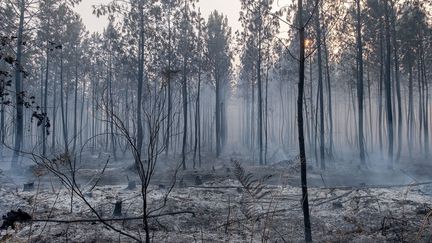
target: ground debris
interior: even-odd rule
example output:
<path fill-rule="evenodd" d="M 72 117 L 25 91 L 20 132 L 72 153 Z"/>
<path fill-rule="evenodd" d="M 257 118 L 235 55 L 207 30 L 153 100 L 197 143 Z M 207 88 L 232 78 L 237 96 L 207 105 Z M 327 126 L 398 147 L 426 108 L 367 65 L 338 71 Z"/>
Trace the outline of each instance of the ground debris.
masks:
<path fill-rule="evenodd" d="M 263 241 L 274 242 L 301 242 L 303 238 L 301 203 L 301 188 L 285 184 L 269 184 L 262 188 L 266 196 L 244 204 L 243 194 L 247 192 L 236 179 L 214 179 L 192 171 L 186 178 L 184 187 L 174 187 L 164 209 L 153 213 L 167 215 L 151 219 L 149 223 L 154 235 L 154 242 L 191 242 L 205 240 L 211 242 L 259 242 Z M 312 226 L 316 242 L 428 242 L 431 232 L 430 222 L 426 220 L 432 207 L 431 197 L 420 192 L 417 187 L 359 188 L 326 188 L 311 187 L 309 191 L 311 204 Z M 10 189 L 0 187 L 0 209 L 16 210 L 17 206 L 28 213 L 34 207 L 34 219 L 0 236 L 0 241 L 17 241 L 56 242 L 62 241 L 93 242 L 109 242 L 114 239 L 123 242 L 131 242 L 101 224 L 84 203 L 75 197 L 73 205 L 73 214 L 70 213 L 70 191 L 59 187 L 52 189 L 41 185 L 41 190 L 25 192 L 20 190 L 12 193 Z M 86 195 L 86 199 L 96 210 L 103 219 L 114 218 L 109 223 L 130 232 L 137 234 L 143 230 L 142 219 L 123 221 L 122 218 L 139 217 L 142 213 L 142 200 L 138 183 L 137 190 L 125 190 L 129 181 L 125 180 L 123 184 L 113 185 L 97 185 L 91 192 L 91 196 Z M 149 208 L 156 208 L 164 203 L 164 197 L 168 189 L 162 180 L 149 187 Z M 113 210 L 117 201 L 122 201 L 122 217 L 113 217 Z M 169 214 L 182 211 L 194 212 L 192 214 Z M 202 179 L 201 185 L 195 185 L 197 175 Z M 253 220 L 245 214 L 253 209 Z M 66 221 L 79 222 L 71 224 L 61 223 Z M 47 223 L 44 219 L 53 220 Z M 419 234 L 423 225 L 424 230 Z"/>
<path fill-rule="evenodd" d="M 13 229 L 15 229 L 15 223 L 18 222 L 23 222 L 31 220 L 32 218 L 29 214 L 25 212 L 20 209 L 19 209 L 16 211 L 12 210 L 5 215 L 2 216 L 3 223 L 2 224 L 0 227 L 0 229 L 7 229 L 10 227 Z"/>

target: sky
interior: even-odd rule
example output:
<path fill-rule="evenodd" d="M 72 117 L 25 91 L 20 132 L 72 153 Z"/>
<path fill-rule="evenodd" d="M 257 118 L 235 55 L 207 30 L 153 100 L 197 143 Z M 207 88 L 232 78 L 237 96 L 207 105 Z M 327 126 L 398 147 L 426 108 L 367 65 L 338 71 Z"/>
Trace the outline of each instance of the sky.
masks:
<path fill-rule="evenodd" d="M 99 18 L 92 14 L 93 10 L 92 5 L 95 5 L 103 3 L 110 2 L 107 0 L 83 0 L 79 5 L 75 7 L 75 11 L 80 14 L 83 21 L 87 28 L 90 32 L 102 32 L 103 30 L 107 24 L 107 18 L 103 16 Z"/>
<path fill-rule="evenodd" d="M 229 23 L 234 32 L 242 27 L 241 26 L 238 20 L 239 18 L 240 6 L 240 0 L 199 0 L 198 6 L 201 10 L 202 14 L 205 19 L 209 16 L 212 11 L 217 10 L 227 15 Z M 102 4 L 110 2 L 110 0 L 83 0 L 75 9 L 81 16 L 85 25 L 90 32 L 102 32 L 107 24 L 107 17 L 101 17 L 97 18 L 96 16 L 92 14 L 93 10 L 92 5 Z"/>

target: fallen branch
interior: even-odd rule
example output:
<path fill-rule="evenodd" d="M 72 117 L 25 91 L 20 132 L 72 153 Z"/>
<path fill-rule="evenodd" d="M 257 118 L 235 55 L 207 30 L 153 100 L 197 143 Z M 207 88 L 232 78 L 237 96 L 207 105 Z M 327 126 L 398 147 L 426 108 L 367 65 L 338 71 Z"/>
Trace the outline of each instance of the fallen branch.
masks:
<path fill-rule="evenodd" d="M 187 186 L 184 188 L 189 188 L 206 189 L 239 189 L 237 188 L 242 189 L 242 186 Z"/>
<path fill-rule="evenodd" d="M 186 186 L 183 188 L 188 188 L 205 189 L 212 189 L 216 190 L 221 189 L 240 189 L 244 190 L 244 187 L 240 185 L 238 186 L 191 186 L 193 185 L 189 186 L 190 185 Z M 278 190 L 282 189 L 282 187 L 278 185 L 270 185 L 266 184 L 265 186 L 267 191 Z"/>
<path fill-rule="evenodd" d="M 275 210 L 258 214 L 257 216 L 256 214 L 256 218 L 259 219 L 264 216 L 271 214 L 275 214 L 273 216 L 275 217 L 280 216 L 284 216 L 282 215 L 278 215 L 274 213 L 283 213 L 293 211 L 298 211 L 302 209 L 293 208 L 289 208 L 291 209 L 283 209 Z M 249 220 L 248 218 L 241 218 L 237 217 L 236 219 L 230 220 L 230 221 L 216 226 L 210 229 L 213 230 L 217 230 L 223 227 L 226 227 L 236 223 L 241 223 L 241 222 Z"/>
<path fill-rule="evenodd" d="M 326 187 L 317 187 L 317 189 L 323 189 L 336 190 L 334 189 L 343 190 L 349 190 L 368 189 L 379 189 L 405 187 L 411 187 L 425 185 L 432 184 L 432 181 L 425 181 L 427 182 L 422 182 L 409 184 L 405 184 L 385 185 L 375 185 L 355 186 L 346 186 Z M 315 187 L 310 187 L 313 188 Z"/>
<path fill-rule="evenodd" d="M 343 194 L 329 199 L 324 201 L 319 202 L 315 204 L 313 204 L 313 206 L 317 206 L 333 201 L 341 198 L 347 196 L 353 192 L 355 190 L 350 190 L 352 191 L 349 191 Z"/>
<path fill-rule="evenodd" d="M 79 223 L 85 223 L 104 222 L 125 221 L 138 220 L 142 220 L 144 216 L 142 215 L 140 216 L 133 217 L 115 218 L 95 219 L 83 219 L 67 220 L 47 219 L 32 219 L 27 221 L 30 222 L 39 222 L 58 223 L 68 224 Z M 163 213 L 159 214 L 146 216 L 149 218 L 157 218 L 165 216 L 170 216 L 182 214 L 192 214 L 192 216 L 195 216 L 195 212 L 189 211 L 181 211 L 177 212 Z"/>

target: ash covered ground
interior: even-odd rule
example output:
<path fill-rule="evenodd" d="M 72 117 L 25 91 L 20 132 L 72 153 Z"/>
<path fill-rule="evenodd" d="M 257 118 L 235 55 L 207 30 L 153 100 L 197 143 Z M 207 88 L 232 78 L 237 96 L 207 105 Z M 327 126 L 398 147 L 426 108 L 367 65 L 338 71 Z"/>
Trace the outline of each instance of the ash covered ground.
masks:
<path fill-rule="evenodd" d="M 252 197 L 236 175 L 236 170 L 228 157 L 218 161 L 210 160 L 204 165 L 206 169 L 179 171 L 175 185 L 170 192 L 173 173 L 172 169 L 158 170 L 148 191 L 149 208 L 156 217 L 149 218 L 152 242 L 302 242 L 304 237 L 298 167 L 296 161 L 285 161 L 264 167 L 252 166 L 246 160 L 241 163 L 246 174 L 250 174 L 263 184 L 260 196 Z M 33 167 L 21 175 L 12 176 L 4 169 L 0 176 L 0 214 L 5 215 L 8 211 L 20 209 L 30 214 L 35 221 L 16 223 L 14 229 L 1 230 L 1 242 L 130 242 L 134 241 L 99 222 L 89 205 L 111 226 L 138 237 L 144 237 L 143 222 L 139 219 L 129 219 L 142 215 L 141 187 L 137 175 L 131 176 L 131 168 L 126 160 L 108 164 L 102 174 L 101 166 L 82 166 L 78 173 L 79 185 L 86 202 L 75 195 L 71 199 L 71 193 L 52 174 L 46 173 L 39 177 L 31 176 Z M 371 168 L 357 171 L 353 174 L 348 163 L 335 164 L 333 172 L 321 172 L 309 167 L 309 195 L 313 236 L 316 242 L 431 242 L 432 230 L 429 218 L 432 210 L 431 191 L 427 176 L 420 173 L 413 175 L 416 169 L 424 166 L 411 164 L 384 174 Z M 115 205 L 119 200 L 123 203 L 121 215 L 113 216 Z M 23 183 L 34 182 L 34 189 L 23 191 Z M 100 165 L 105 164 L 103 156 L 92 157 L 87 159 L 99 160 Z M 137 182 L 136 188 L 128 188 L 128 180 Z M 166 206 L 159 210 L 154 210 L 163 205 L 168 192 Z M 81 220 L 95 220 L 91 222 L 72 222 Z M 217 168 L 210 164 L 221 164 Z M 48 220 L 61 222 L 44 222 Z"/>

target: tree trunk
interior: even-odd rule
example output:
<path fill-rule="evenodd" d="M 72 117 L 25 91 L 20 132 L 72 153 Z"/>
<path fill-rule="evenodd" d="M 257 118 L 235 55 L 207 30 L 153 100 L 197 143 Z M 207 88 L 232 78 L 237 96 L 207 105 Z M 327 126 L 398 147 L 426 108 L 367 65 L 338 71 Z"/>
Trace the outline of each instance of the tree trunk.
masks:
<path fill-rule="evenodd" d="M 367 74 L 368 88 L 368 92 L 369 110 L 369 119 L 370 135 L 370 139 L 371 151 L 373 151 L 374 143 L 374 138 L 372 116 L 372 109 L 371 92 L 371 83 L 369 71 L 369 67 L 368 65 Z"/>
<path fill-rule="evenodd" d="M 110 117 L 108 118 L 110 121 L 110 126 L 111 142 L 111 146 L 113 155 L 113 159 L 116 161 L 117 160 L 116 147 L 116 143 L 114 131 L 114 120 L 113 116 L 114 112 L 114 105 L 112 87 L 112 57 L 110 53 L 109 68 L 109 91 L 108 89 L 109 95 Z"/>
<path fill-rule="evenodd" d="M 15 72 L 15 87 L 16 109 L 15 139 L 14 152 L 13 157 L 11 163 L 11 168 L 17 169 L 18 163 L 18 157 L 22 146 L 23 140 L 23 128 L 24 124 L 23 115 L 23 109 L 24 101 L 23 103 L 22 82 L 22 72 L 25 70 L 22 70 L 23 41 L 25 6 L 25 0 L 20 0 L 20 17 L 18 30 L 17 37 L 16 65 Z"/>
<path fill-rule="evenodd" d="M 383 150 L 382 132 L 383 128 L 383 124 L 382 120 L 383 116 L 382 110 L 383 106 L 383 101 L 384 79 L 384 47 L 383 40 L 384 38 L 382 24 L 380 27 L 380 38 L 379 36 L 380 42 L 380 66 L 379 87 L 379 99 L 378 103 L 379 107 L 378 112 L 378 130 L 379 142 L 380 152 L 384 151 Z"/>
<path fill-rule="evenodd" d="M 251 81 L 251 106 L 251 117 L 250 115 L 251 128 L 250 132 L 251 136 L 251 145 L 250 147 L 253 152 L 253 159 L 255 159 L 255 151 L 256 147 L 255 134 L 255 130 L 256 128 L 255 123 L 256 119 L 254 119 L 255 117 L 255 78 L 254 76 L 256 75 L 253 75 Z"/>
<path fill-rule="evenodd" d="M 186 70 L 187 60 L 186 56 L 184 56 L 183 65 L 183 73 L 182 88 L 183 108 L 183 131 L 182 152 L 182 164 L 183 170 L 186 170 L 186 153 L 187 133 L 187 129 L 188 121 L 187 116 L 188 112 L 187 101 L 187 75 Z"/>
<path fill-rule="evenodd" d="M 137 104 L 137 139 L 136 152 L 140 157 L 142 149 L 143 137 L 142 111 L 142 97 L 144 73 L 144 46 L 145 42 L 144 37 L 144 17 L 143 2 L 139 1 L 140 22 L 139 49 L 139 56 L 138 61 L 139 65 L 138 70 L 138 81 Z M 135 163 L 140 163 L 140 161 L 135 161 Z"/>
<path fill-rule="evenodd" d="M 264 124 L 265 130 L 265 136 L 264 155 L 264 164 L 267 165 L 268 149 L 268 85 L 269 79 L 270 59 L 270 50 L 268 50 L 267 65 L 266 69 L 265 90 L 265 126 Z"/>
<path fill-rule="evenodd" d="M 221 136 L 221 99 L 220 95 L 221 91 L 221 83 L 220 76 L 217 69 L 216 71 L 215 69 L 215 76 L 216 78 L 215 83 L 216 87 L 215 102 L 215 115 L 216 123 L 215 121 L 216 131 L 216 156 L 219 157 L 221 152 L 222 147 Z"/>
<path fill-rule="evenodd" d="M 356 0 L 357 12 L 357 24 L 356 28 L 357 34 L 357 66 L 358 70 L 357 75 L 357 87 L 358 109 L 358 140 L 360 152 L 360 159 L 363 166 L 365 165 L 365 157 L 364 134 L 364 124 L 363 126 L 364 118 L 363 120 L 364 113 L 364 109 L 363 107 L 364 103 L 363 99 L 364 95 L 363 72 L 363 52 L 362 33 L 361 24 L 362 26 L 361 15 L 360 0 Z"/>
<path fill-rule="evenodd" d="M 52 125 L 52 139 L 51 150 L 54 151 L 55 151 L 56 141 L 56 128 L 57 120 L 56 122 L 57 114 L 57 82 L 58 82 L 56 78 L 58 73 L 56 71 L 56 77 L 54 81 L 53 92 L 53 96 L 54 94 L 53 100 Z"/>
<path fill-rule="evenodd" d="M 403 144 L 402 131 L 403 119 L 402 108 L 401 87 L 399 73 L 399 67 L 398 44 L 396 38 L 396 16 L 393 16 L 392 23 L 393 36 L 394 56 L 394 76 L 396 84 L 396 95 L 397 99 L 398 127 L 398 145 L 396 157 L 397 162 L 400 158 Z M 393 8 L 393 12 L 395 11 Z M 396 14 L 395 12 L 394 15 Z"/>
<path fill-rule="evenodd" d="M 172 121 L 172 96 L 171 77 L 172 73 L 171 72 L 171 60 L 172 56 L 171 37 L 171 6 L 170 4 L 169 8 L 168 25 L 168 29 L 169 33 L 168 34 L 168 51 L 169 55 L 168 60 L 168 74 L 167 79 L 168 99 L 167 120 L 166 134 L 165 143 L 165 153 L 167 156 L 169 152 L 170 142 L 171 132 L 170 130 Z M 169 3 L 171 4 L 171 1 Z"/>
<path fill-rule="evenodd" d="M 48 108 L 48 89 L 49 71 L 50 59 L 49 52 L 49 48 L 47 45 L 46 54 L 46 63 L 45 76 L 44 91 L 44 95 L 43 110 L 44 116 L 43 121 L 41 126 L 42 132 L 42 154 L 45 158 L 46 156 L 47 136 L 47 128 L 45 125 L 47 121 L 48 116 L 47 118 L 48 111 L 47 106 Z"/>
<path fill-rule="evenodd" d="M 63 70 L 63 51 L 61 48 L 61 52 L 60 71 L 60 85 L 61 83 L 60 92 L 61 109 L 62 121 L 63 134 L 64 144 L 64 148 L 66 155 L 69 151 L 69 145 L 67 123 L 67 114 L 66 116 L 67 103 L 65 108 L 64 99 L 65 101 L 64 94 L 64 89 Z"/>
<path fill-rule="evenodd" d="M 421 49 L 422 67 L 421 65 L 422 75 L 423 87 L 424 91 L 423 91 L 425 99 L 423 103 L 424 103 L 423 111 L 424 115 L 424 150 L 425 158 L 428 159 L 429 157 L 429 105 L 429 92 L 427 79 L 426 72 L 425 60 L 423 44 L 421 45 Z"/>
<path fill-rule="evenodd" d="M 5 106 L 2 101 L 1 103 L 0 118 L 0 143 L 1 141 L 0 148 L 0 156 L 3 156 L 3 152 L 5 140 Z"/>
<path fill-rule="evenodd" d="M 412 157 L 413 141 L 413 133 L 414 113 L 414 107 L 413 101 L 414 103 L 413 96 L 413 69 L 411 64 L 408 69 L 409 73 L 408 93 L 408 112 L 407 131 L 409 156 Z"/>
<path fill-rule="evenodd" d="M 393 115 L 392 108 L 391 85 L 391 52 L 390 33 L 389 10 L 388 1 L 385 1 L 385 29 L 386 49 L 385 72 L 385 78 L 386 100 L 387 114 L 388 136 L 388 151 L 389 167 L 392 167 L 393 161 Z"/>
<path fill-rule="evenodd" d="M 326 35 L 323 35 L 323 44 L 325 55 L 325 61 L 327 81 L 328 99 L 328 103 L 329 123 L 329 133 L 328 131 L 329 139 L 329 151 L 328 151 L 330 159 L 334 158 L 333 157 L 333 149 L 334 145 L 333 130 L 334 125 L 333 124 L 333 113 L 332 98 L 332 94 L 331 79 L 329 63 L 329 56 L 328 49 L 326 41 Z"/>
<path fill-rule="evenodd" d="M 262 25 L 261 14 L 259 15 L 260 21 L 259 19 L 260 23 L 258 37 L 258 46 L 259 44 L 258 51 L 257 70 L 257 74 L 258 96 L 258 132 L 259 152 L 259 164 L 263 166 L 263 111 L 262 84 L 261 73 L 262 53 L 262 46 L 261 48 L 262 42 L 262 36 L 261 29 Z"/>
<path fill-rule="evenodd" d="M 182 164 L 183 170 L 186 170 L 186 151 L 188 127 L 188 105 L 187 98 L 188 100 L 187 85 L 187 65 L 188 59 L 186 50 L 184 50 L 183 57 L 183 69 L 182 71 L 183 75 L 182 80 L 182 89 L 183 111 L 183 131 L 182 152 Z M 183 31 L 184 31 L 184 35 L 183 38 L 185 38 L 185 47 L 187 47 L 189 43 L 188 42 L 188 30 L 186 26 Z M 183 17 L 187 19 L 187 10 L 188 12 L 187 5 L 187 0 L 185 0 L 184 12 L 184 16 Z"/>
<path fill-rule="evenodd" d="M 419 99 L 418 106 L 418 113 L 419 113 L 418 117 L 419 125 L 418 136 L 419 146 L 420 152 L 423 152 L 422 140 L 423 132 L 423 108 L 423 94 L 421 80 L 421 64 L 420 57 L 418 57 L 417 63 L 418 61 L 417 68 L 417 74 L 418 94 L 418 101 Z"/>
<path fill-rule="evenodd" d="M 74 115 L 73 138 L 73 147 L 72 149 L 73 153 L 76 151 L 77 137 L 78 136 L 77 131 L 77 125 L 78 105 L 78 51 L 76 46 L 75 49 L 76 54 L 75 52 L 76 57 L 75 64 L 75 75 L 74 94 Z"/>
<path fill-rule="evenodd" d="M 96 99 L 97 101 L 97 96 L 96 89 L 97 91 L 96 84 L 96 77 L 93 77 L 91 81 L 92 89 L 92 129 L 91 136 L 92 146 L 91 150 L 93 154 L 94 153 L 96 148 L 96 140 L 97 142 L 96 135 L 96 126 L 97 108 L 97 104 Z"/>
<path fill-rule="evenodd" d="M 83 82 L 83 87 L 81 96 L 81 100 L 80 121 L 80 140 L 80 147 L 83 146 L 83 137 L 85 134 L 84 135 L 83 124 L 84 113 L 85 99 L 86 83 L 86 79 L 84 79 Z"/>
<path fill-rule="evenodd" d="M 299 72 L 298 95 L 297 106 L 298 134 L 300 155 L 301 169 L 302 202 L 303 213 L 304 217 L 304 224 L 305 240 L 307 243 L 312 242 L 312 237 L 311 230 L 309 206 L 308 197 L 307 176 L 307 172 L 305 146 L 304 138 L 303 117 L 303 102 L 305 70 L 305 27 L 303 23 L 303 4 L 302 0 L 298 0 L 298 4 L 299 32 L 300 49 L 299 66 Z"/>
<path fill-rule="evenodd" d="M 318 72 L 318 78 L 319 100 L 320 123 L 320 144 L 319 148 L 320 154 L 320 161 L 321 169 L 324 170 L 326 166 L 325 161 L 325 153 L 324 120 L 324 102 L 323 91 L 324 87 L 323 83 L 322 66 L 322 56 L 321 35 L 320 12 L 320 7 L 316 5 L 316 14 L 315 21 L 317 37 L 316 36 L 317 44 L 317 50 Z"/>
<path fill-rule="evenodd" d="M 194 147 L 193 164 L 194 170 L 196 166 L 196 159 L 197 149 L 200 150 L 198 147 L 200 147 L 200 124 L 201 126 L 200 119 L 200 102 L 201 82 L 201 63 L 199 63 L 198 66 L 198 76 L 197 95 L 195 105 L 195 136 Z M 201 160 L 200 151 L 198 151 L 199 163 L 199 167 L 201 167 Z M 199 28 L 199 37 L 201 37 L 201 28 Z"/>

